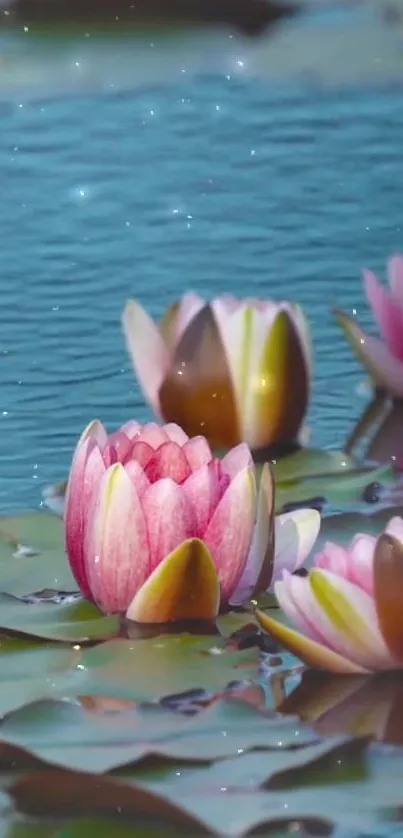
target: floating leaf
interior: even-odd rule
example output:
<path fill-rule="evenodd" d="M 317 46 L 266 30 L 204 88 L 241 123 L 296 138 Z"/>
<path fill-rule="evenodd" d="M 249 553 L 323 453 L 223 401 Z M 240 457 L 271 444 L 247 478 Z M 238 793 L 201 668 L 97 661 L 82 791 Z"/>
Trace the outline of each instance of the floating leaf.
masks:
<path fill-rule="evenodd" d="M 158 699 L 169 694 L 178 693 L 199 687 L 215 691 L 223 689 L 229 681 L 256 678 L 260 661 L 258 648 L 253 648 L 242 651 L 233 651 L 228 649 L 224 640 L 220 637 L 208 638 L 183 634 L 179 635 L 167 635 L 134 642 L 122 639 L 112 640 L 92 648 L 83 649 L 81 655 L 81 669 L 75 673 L 75 694 L 101 695 L 145 701 Z"/>
<path fill-rule="evenodd" d="M 55 516 L 42 512 L 24 514 L 14 517 L 0 518 L 0 592 L 23 595 L 49 588 L 65 591 L 77 591 L 77 584 L 73 577 L 65 554 L 62 522 Z"/>
<path fill-rule="evenodd" d="M 27 705 L 8 715 L 1 724 L 1 762 L 13 761 L 24 767 L 24 755 L 19 749 L 14 755 L 13 747 L 26 750 L 28 762 L 34 757 L 58 767 L 102 773 L 133 763 L 149 755 L 190 762 L 206 762 L 240 754 L 255 748 L 274 749 L 273 766 L 282 748 L 296 747 L 318 739 L 311 729 L 302 726 L 291 717 L 280 718 L 277 714 L 263 712 L 242 701 L 225 699 L 216 701 L 196 716 L 188 717 L 175 713 L 158 705 L 142 705 L 107 713 L 93 713 L 80 702 L 44 700 Z M 278 765 L 288 765 L 288 761 L 279 757 Z"/>
<path fill-rule="evenodd" d="M 197 835 L 202 830 L 203 824 L 181 807 L 162 797 L 111 778 L 85 773 L 51 770 L 28 775 L 10 786 L 9 792 L 23 812 L 35 815 L 47 814 L 68 815 L 80 813 L 87 814 L 102 812 L 113 814 L 117 811 L 124 816 L 131 815 L 144 822 L 168 823 L 177 827 L 195 830 Z"/>
<path fill-rule="evenodd" d="M 302 448 L 296 452 L 273 463 L 273 469 L 276 481 L 279 483 L 285 483 L 294 482 L 299 480 L 327 475 L 345 474 L 346 472 L 353 471 L 357 466 L 356 461 L 351 457 L 342 451 L 314 449 L 312 448 Z"/>
<path fill-rule="evenodd" d="M 396 484 L 397 478 L 390 466 L 382 466 L 374 468 L 364 467 L 322 475 L 311 476 L 287 483 L 280 482 L 276 484 L 276 506 L 278 510 L 295 506 L 309 505 L 318 508 L 323 508 L 328 503 L 336 510 L 378 501 L 385 495 L 388 488 Z"/>
<path fill-rule="evenodd" d="M 0 642 L 0 668 L 1 672 L 0 693 L 0 716 L 23 705 L 36 699 L 53 696 L 59 696 L 65 685 L 67 673 L 74 670 L 79 660 L 78 649 L 53 645 L 39 644 L 18 639 L 2 638 Z"/>
<path fill-rule="evenodd" d="M 68 602 L 55 603 L 50 600 L 39 602 L 30 603 L 6 594 L 0 594 L 0 631 L 12 634 L 25 635 L 29 637 L 69 643 L 84 643 L 107 639 L 117 634 L 119 630 L 119 618 L 112 616 L 104 616 L 94 604 L 81 599 L 76 602 Z"/>

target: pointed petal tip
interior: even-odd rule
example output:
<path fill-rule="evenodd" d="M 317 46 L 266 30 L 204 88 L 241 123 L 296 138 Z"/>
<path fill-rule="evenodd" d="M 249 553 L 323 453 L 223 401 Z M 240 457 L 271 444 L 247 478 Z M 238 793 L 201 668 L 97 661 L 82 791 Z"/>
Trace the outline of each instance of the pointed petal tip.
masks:
<path fill-rule="evenodd" d="M 160 415 L 159 392 L 169 367 L 170 359 L 167 347 L 157 325 L 140 303 L 134 300 L 129 300 L 126 304 L 122 316 L 122 324 L 127 350 L 131 358 L 134 369 L 145 396 L 157 415 Z"/>
<path fill-rule="evenodd" d="M 101 448 L 107 441 L 108 435 L 106 430 L 103 424 L 99 419 L 95 418 L 96 419 L 91 420 L 84 429 L 79 439 L 78 444 L 79 445 L 86 441 L 88 439 L 94 439 L 98 444 Z"/>
<path fill-rule="evenodd" d="M 180 621 L 210 621 L 215 619 L 219 611 L 220 599 L 220 587 L 214 563 L 210 551 L 204 542 L 197 538 L 190 538 L 182 543 L 159 564 L 134 598 L 126 613 L 127 619 L 144 624 L 163 624 Z"/>
<path fill-rule="evenodd" d="M 291 628 L 270 617 L 263 611 L 256 609 L 254 613 L 257 620 L 262 629 L 281 643 L 284 648 L 296 656 L 304 663 L 313 668 L 341 674 L 364 673 L 369 671 L 338 654 L 332 651 L 321 644 L 308 638 Z"/>

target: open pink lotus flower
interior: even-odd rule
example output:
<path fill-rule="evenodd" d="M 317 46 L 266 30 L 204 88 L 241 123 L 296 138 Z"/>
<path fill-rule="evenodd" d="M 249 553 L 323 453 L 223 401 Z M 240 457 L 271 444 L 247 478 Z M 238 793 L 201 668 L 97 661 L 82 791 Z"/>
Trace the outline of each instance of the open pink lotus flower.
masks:
<path fill-rule="evenodd" d="M 244 441 L 254 450 L 283 441 L 291 441 L 297 437 L 308 404 L 311 370 L 311 355 L 308 326 L 301 309 L 291 304 L 249 299 L 240 301 L 230 296 L 217 297 L 210 304 L 194 293 L 188 293 L 168 310 L 158 327 L 138 302 L 127 302 L 123 317 L 123 324 L 127 345 L 137 376 L 146 398 L 159 418 L 178 423 L 191 436 L 202 433 L 214 448 L 227 448 Z"/>
<path fill-rule="evenodd" d="M 313 568 L 304 579 L 284 571 L 281 581 L 276 581 L 274 588 L 277 599 L 284 612 L 302 633 L 294 630 L 271 618 L 262 611 L 255 612 L 260 624 L 286 647 L 310 666 L 340 673 L 368 672 L 403 668 L 403 518 L 396 517 L 391 519 L 385 531 L 378 539 L 367 534 L 358 534 L 347 548 L 331 543 L 326 543 L 322 552 L 315 556 Z"/>
<path fill-rule="evenodd" d="M 105 612 L 126 614 L 129 619 L 144 623 L 161 623 L 183 619 L 213 619 L 221 608 L 241 604 L 265 591 L 286 567 L 293 570 L 301 564 L 314 544 L 320 527 L 320 515 L 314 510 L 301 510 L 274 518 L 274 488 L 272 474 L 267 464 L 263 467 L 258 493 L 256 489 L 254 466 L 248 446 L 242 444 L 231 450 L 222 460 L 214 459 L 206 439 L 202 436 L 190 438 L 175 424 L 161 426 L 151 423 L 142 427 L 133 420 L 109 437 L 101 422 L 94 421 L 87 427 L 77 445 L 68 482 L 64 520 L 67 553 L 74 576 L 84 596 L 92 600 Z M 274 537 L 278 545 L 274 557 Z"/>
<path fill-rule="evenodd" d="M 392 397 L 403 398 L 403 255 L 398 254 L 391 257 L 388 262 L 389 289 L 379 282 L 375 274 L 368 270 L 363 270 L 363 280 L 366 294 L 383 340 L 367 335 L 360 327 L 356 320 L 338 309 L 335 313 L 337 318 L 354 350 L 365 367 L 376 386 L 388 392 Z"/>

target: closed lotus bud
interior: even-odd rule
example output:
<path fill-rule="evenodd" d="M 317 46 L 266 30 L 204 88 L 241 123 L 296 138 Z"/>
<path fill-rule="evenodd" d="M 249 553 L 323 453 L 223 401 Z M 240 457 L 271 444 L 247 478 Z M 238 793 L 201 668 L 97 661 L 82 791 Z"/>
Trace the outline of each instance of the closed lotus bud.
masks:
<path fill-rule="evenodd" d="M 300 308 L 291 304 L 257 300 L 239 300 L 228 296 L 219 297 L 208 303 L 190 292 L 168 310 L 161 324 L 157 326 L 141 306 L 133 300 L 127 303 L 123 317 L 123 325 L 127 344 L 137 376 L 146 398 L 157 416 L 165 421 L 176 422 L 191 436 L 203 434 L 214 448 L 228 448 L 244 441 L 253 451 L 280 443 L 296 441 L 308 404 L 311 370 L 311 355 L 307 322 Z"/>
<path fill-rule="evenodd" d="M 84 596 L 94 601 L 103 612 L 123 614 L 139 623 L 165 623 L 181 620 L 212 620 L 221 609 L 242 604 L 266 591 L 285 567 L 293 570 L 303 562 L 317 538 L 321 516 L 313 509 L 300 510 L 274 518 L 274 479 L 268 465 L 263 466 L 258 488 L 250 449 L 244 443 L 230 450 L 222 460 L 214 458 L 206 439 L 202 436 L 189 438 L 180 427 L 171 423 L 162 427 L 152 423 L 142 426 L 132 421 L 110 436 L 96 420 L 84 432 L 77 445 L 68 481 L 64 519 L 66 547 L 73 574 Z"/>

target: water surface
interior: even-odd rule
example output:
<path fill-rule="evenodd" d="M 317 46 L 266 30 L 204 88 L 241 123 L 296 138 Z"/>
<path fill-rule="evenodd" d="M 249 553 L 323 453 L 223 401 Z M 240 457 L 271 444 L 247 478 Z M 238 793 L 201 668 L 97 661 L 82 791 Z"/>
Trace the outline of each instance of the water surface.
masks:
<path fill-rule="evenodd" d="M 0 264 L 1 321 L 0 340 L 1 365 L 0 510 L 37 506 L 42 485 L 64 477 L 76 437 L 88 420 L 97 416 L 113 427 L 133 415 L 143 420 L 149 416 L 126 355 L 119 319 L 125 300 L 134 295 L 157 317 L 176 296 L 191 288 L 207 295 L 221 292 L 293 299 L 304 306 L 310 319 L 315 345 L 315 386 L 308 420 L 316 446 L 340 446 L 364 405 L 363 374 L 334 322 L 331 309 L 335 302 L 348 310 L 355 308 L 365 326 L 371 322 L 361 289 L 360 268 L 364 265 L 384 272 L 387 254 L 402 248 L 403 96 L 399 89 L 321 91 L 216 72 L 190 79 L 184 74 L 169 84 L 124 92 L 28 102 L 10 101 L 1 105 L 0 157 L 2 258 Z"/>

